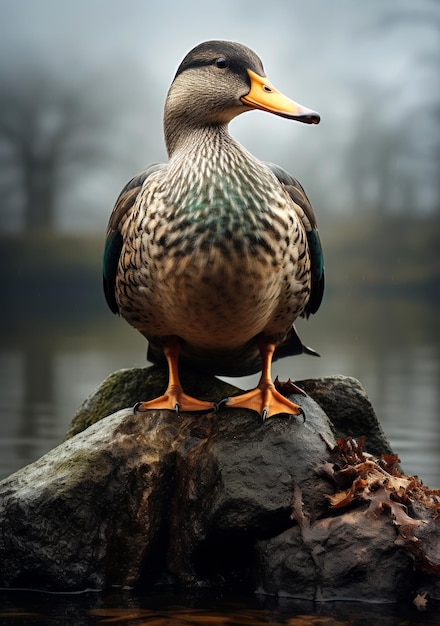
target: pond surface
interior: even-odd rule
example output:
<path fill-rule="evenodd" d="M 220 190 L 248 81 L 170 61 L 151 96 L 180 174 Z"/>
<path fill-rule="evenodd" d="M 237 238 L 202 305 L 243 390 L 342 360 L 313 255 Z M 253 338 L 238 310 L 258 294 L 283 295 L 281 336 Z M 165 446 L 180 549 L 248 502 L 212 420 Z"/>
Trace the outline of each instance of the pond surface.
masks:
<path fill-rule="evenodd" d="M 114 624 L 125 626 L 212 626 L 216 625 L 233 626 L 429 626 L 439 625 L 438 605 L 421 612 L 411 605 L 365 604 L 357 602 L 327 602 L 318 604 L 290 599 L 276 599 L 263 597 L 249 598 L 202 593 L 198 596 L 192 596 L 165 594 L 135 595 L 129 592 L 116 593 L 105 595 L 89 592 L 81 594 L 44 594 L 32 592 L 4 593 L 0 592 L 0 624 L 7 626 L 27 625 L 31 626 L 84 626 Z"/>

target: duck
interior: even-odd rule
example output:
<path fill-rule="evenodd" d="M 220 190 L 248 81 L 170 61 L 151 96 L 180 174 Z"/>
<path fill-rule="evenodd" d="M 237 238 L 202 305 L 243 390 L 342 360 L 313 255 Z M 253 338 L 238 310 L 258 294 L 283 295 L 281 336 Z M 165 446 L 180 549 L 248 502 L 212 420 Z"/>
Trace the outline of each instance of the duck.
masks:
<path fill-rule="evenodd" d="M 311 125 L 319 124 L 320 114 L 293 101 L 272 85 L 257 54 L 245 45 L 230 41 L 212 40 L 197 45 L 181 60 L 166 97 L 163 124 L 168 163 L 153 163 L 127 183 L 119 195 L 109 219 L 103 259 L 104 292 L 108 307 L 148 339 L 148 361 L 168 367 L 168 385 L 162 396 L 136 404 L 135 411 L 164 410 L 199 412 L 235 407 L 254 410 L 265 420 L 277 414 L 303 415 L 301 407 L 281 393 L 272 380 L 272 361 L 289 355 L 316 352 L 303 344 L 296 330 L 294 320 L 316 313 L 322 302 L 324 287 L 323 253 L 313 209 L 301 184 L 283 168 L 255 157 L 229 134 L 229 123 L 242 113 L 258 110 Z M 256 388 L 225 399 L 219 404 L 198 399 L 183 392 L 178 367 L 188 367 L 218 376 L 243 376 L 262 372 Z"/>

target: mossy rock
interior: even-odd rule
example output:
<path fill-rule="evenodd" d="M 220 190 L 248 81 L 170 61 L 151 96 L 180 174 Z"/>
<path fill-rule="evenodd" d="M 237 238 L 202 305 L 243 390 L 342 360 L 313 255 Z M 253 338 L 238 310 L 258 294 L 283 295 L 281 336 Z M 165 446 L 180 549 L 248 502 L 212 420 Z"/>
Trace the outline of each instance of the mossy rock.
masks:
<path fill-rule="evenodd" d="M 73 419 L 64 440 L 69 439 L 105 417 L 114 413 L 121 409 L 133 406 L 139 401 L 147 401 L 162 395 L 167 387 L 168 375 L 166 368 L 156 366 L 145 368 L 121 369 L 108 376 L 94 393 L 84 400 Z M 224 398 L 237 393 L 241 390 L 212 376 L 187 369 L 181 373 L 181 382 L 186 392 L 202 400 L 218 402 Z"/>

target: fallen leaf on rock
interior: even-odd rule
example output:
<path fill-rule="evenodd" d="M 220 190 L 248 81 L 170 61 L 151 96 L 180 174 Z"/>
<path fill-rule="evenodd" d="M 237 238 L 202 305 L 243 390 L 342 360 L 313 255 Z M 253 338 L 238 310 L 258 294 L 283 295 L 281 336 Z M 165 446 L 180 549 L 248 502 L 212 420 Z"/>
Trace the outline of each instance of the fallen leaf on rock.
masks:
<path fill-rule="evenodd" d="M 427 592 L 424 592 L 417 594 L 413 600 L 413 604 L 419 611 L 423 611 L 426 610 L 428 601 L 428 594 Z"/>
<path fill-rule="evenodd" d="M 319 472 L 331 479 L 337 489 L 335 493 L 327 495 L 331 509 L 343 509 L 349 506 L 368 504 L 365 514 L 378 517 L 387 512 L 399 531 L 395 543 L 408 549 L 424 571 L 436 574 L 440 573 L 440 558 L 433 561 L 427 557 L 421 541 L 414 533 L 417 528 L 438 518 L 440 514 L 440 490 L 430 490 L 417 477 L 404 475 L 398 468 L 399 458 L 395 455 L 383 455 L 379 460 L 364 451 L 365 437 L 358 439 L 338 439 L 335 446 L 331 447 L 331 462 L 327 461 L 320 466 Z"/>

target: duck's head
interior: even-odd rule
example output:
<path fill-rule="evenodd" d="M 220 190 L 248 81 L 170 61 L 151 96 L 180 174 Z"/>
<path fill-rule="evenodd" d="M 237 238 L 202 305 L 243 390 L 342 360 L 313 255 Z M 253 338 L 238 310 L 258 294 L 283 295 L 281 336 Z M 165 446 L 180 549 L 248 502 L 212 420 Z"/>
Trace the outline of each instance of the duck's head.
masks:
<path fill-rule="evenodd" d="M 284 95 L 273 86 L 266 76 L 260 58 L 250 49 L 239 43 L 224 41 L 207 41 L 197 46 L 188 53 L 179 66 L 168 93 L 165 108 L 165 133 L 168 144 L 171 140 L 171 136 L 180 130 L 227 124 L 236 116 L 249 110 L 260 109 L 276 115 L 310 124 L 318 124 L 320 120 L 319 114 L 298 104 Z"/>

